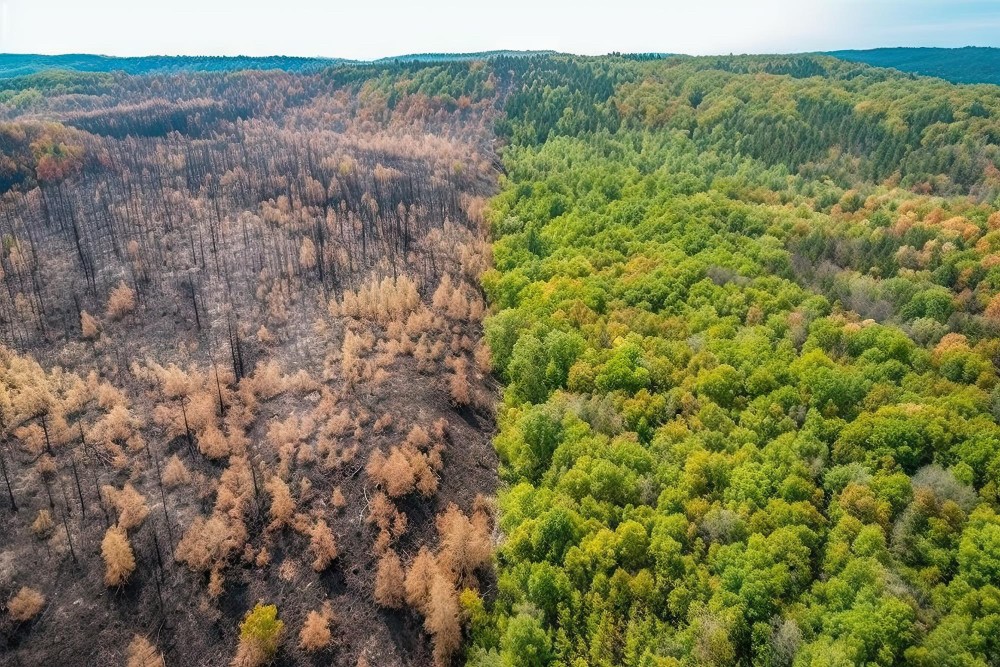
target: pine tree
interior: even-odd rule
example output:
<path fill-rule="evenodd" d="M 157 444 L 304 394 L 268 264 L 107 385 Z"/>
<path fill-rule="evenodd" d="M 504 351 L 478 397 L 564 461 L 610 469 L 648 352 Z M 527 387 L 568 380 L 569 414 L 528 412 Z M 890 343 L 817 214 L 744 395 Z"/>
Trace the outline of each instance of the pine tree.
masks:
<path fill-rule="evenodd" d="M 107 530 L 103 539 L 101 548 L 106 570 L 104 580 L 107 587 L 117 587 L 125 584 L 135 569 L 136 565 L 132 548 L 124 529 L 119 526 L 112 526 Z"/>

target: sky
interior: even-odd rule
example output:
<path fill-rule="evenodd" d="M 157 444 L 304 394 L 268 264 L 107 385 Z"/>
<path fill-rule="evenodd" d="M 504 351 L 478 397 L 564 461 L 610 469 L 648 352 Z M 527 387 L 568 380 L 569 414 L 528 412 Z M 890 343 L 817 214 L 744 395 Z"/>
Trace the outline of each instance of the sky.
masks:
<path fill-rule="evenodd" d="M 1000 46 L 1000 0 L 489 0 L 169 0 L 0 0 L 0 53 L 93 53 L 123 56 L 150 55 L 271 55 L 319 56 L 367 59 L 410 53 L 479 51 L 498 49 L 545 49 L 593 55 L 615 51 L 705 54 L 798 52 L 886 46 Z"/>

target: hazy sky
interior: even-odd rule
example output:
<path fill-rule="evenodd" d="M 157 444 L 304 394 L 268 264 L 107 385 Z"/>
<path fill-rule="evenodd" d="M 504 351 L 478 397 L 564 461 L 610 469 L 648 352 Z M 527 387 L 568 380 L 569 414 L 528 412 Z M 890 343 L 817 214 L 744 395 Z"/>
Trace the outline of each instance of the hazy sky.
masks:
<path fill-rule="evenodd" d="M 135 0 L 0 0 L 0 52 L 33 53 L 98 53 L 114 55 L 178 54 L 335 56 L 361 59 L 415 52 L 455 52 L 500 49 L 550 49 L 585 54 L 599 54 L 614 51 L 707 54 L 810 51 L 883 46 L 1000 46 L 1000 0 L 461 0 Z"/>

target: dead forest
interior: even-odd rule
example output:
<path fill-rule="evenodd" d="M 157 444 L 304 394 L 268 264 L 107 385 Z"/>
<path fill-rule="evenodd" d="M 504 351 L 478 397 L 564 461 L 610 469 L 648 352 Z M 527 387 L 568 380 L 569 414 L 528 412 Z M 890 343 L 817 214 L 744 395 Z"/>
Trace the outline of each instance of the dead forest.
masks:
<path fill-rule="evenodd" d="M 489 594 L 496 463 L 490 440 L 495 389 L 480 331 L 485 307 L 478 278 L 490 263 L 482 212 L 497 180 L 492 138 L 497 84 L 473 63 L 440 68 L 145 76 L 85 77 L 48 89 L 31 106 L 0 105 L 0 340 L 0 663 L 14 665 L 450 665 L 462 640 L 462 611 Z"/>

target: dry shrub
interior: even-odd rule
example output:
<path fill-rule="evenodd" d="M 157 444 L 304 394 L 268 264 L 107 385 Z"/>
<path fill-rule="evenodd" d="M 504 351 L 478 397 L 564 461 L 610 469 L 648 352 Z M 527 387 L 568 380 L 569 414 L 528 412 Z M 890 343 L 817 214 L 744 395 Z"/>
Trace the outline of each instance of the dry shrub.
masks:
<path fill-rule="evenodd" d="M 135 635 L 127 649 L 127 667 L 165 667 L 165 662 L 163 657 L 153 644 L 145 637 L 140 635 Z"/>
<path fill-rule="evenodd" d="M 106 587 L 116 587 L 125 584 L 132 573 L 135 569 L 136 565 L 133 551 L 124 529 L 119 526 L 113 526 L 106 531 L 102 542 L 101 549 L 106 568 L 104 580 Z"/>
<path fill-rule="evenodd" d="M 342 345 L 341 354 L 341 373 L 345 382 L 350 386 L 367 378 L 370 374 L 367 365 L 363 363 L 363 358 L 374 347 L 374 340 L 369 334 L 358 335 L 347 329 Z"/>
<path fill-rule="evenodd" d="M 230 463 L 220 476 L 215 508 L 216 513 L 226 514 L 236 517 L 242 516 L 245 508 L 250 502 L 254 496 L 254 482 L 249 460 L 245 457 L 234 457 L 230 457 Z"/>
<path fill-rule="evenodd" d="M 211 598 L 215 599 L 221 596 L 224 591 L 224 577 L 218 566 L 211 570 L 209 578 L 208 589 L 208 593 Z"/>
<path fill-rule="evenodd" d="M 366 467 L 366 472 L 373 481 L 384 489 L 391 498 L 399 498 L 413 491 L 416 483 L 416 476 L 408 458 L 403 453 L 399 447 L 393 447 L 387 457 L 379 449 L 373 452 Z"/>
<path fill-rule="evenodd" d="M 264 325 L 261 325 L 256 334 L 258 341 L 263 345 L 270 345 L 274 343 L 275 339 L 273 335 Z"/>
<path fill-rule="evenodd" d="M 471 404 L 471 391 L 470 384 L 468 380 L 468 363 L 464 356 L 448 358 L 447 365 L 452 372 L 449 378 L 449 392 L 452 403 L 458 406 L 465 406 Z"/>
<path fill-rule="evenodd" d="M 299 635 L 299 645 L 305 652 L 317 652 L 329 646 L 332 640 L 332 634 L 330 626 L 333 620 L 333 613 L 329 603 L 325 603 L 320 611 L 309 611 Z"/>
<path fill-rule="evenodd" d="M 191 475 L 185 464 L 177 455 L 173 455 L 167 462 L 163 471 L 162 481 L 167 488 L 172 488 L 183 485 L 189 484 L 191 480 Z"/>
<path fill-rule="evenodd" d="M 286 388 L 285 380 L 279 364 L 273 359 L 256 367 L 254 373 L 241 381 L 255 397 L 266 400 L 270 399 L 284 392 Z"/>
<path fill-rule="evenodd" d="M 406 600 L 408 604 L 422 614 L 426 612 L 430 598 L 432 586 L 438 569 L 436 559 L 427 547 L 422 547 L 412 562 L 406 576 L 404 585 Z"/>
<path fill-rule="evenodd" d="M 273 476 L 265 485 L 265 489 L 270 493 L 272 500 L 270 510 L 271 521 L 267 530 L 274 531 L 279 530 L 288 525 L 294 516 L 296 505 L 288 486 L 279 476 Z"/>
<path fill-rule="evenodd" d="M 97 337 L 98 333 L 98 321 L 86 311 L 81 311 L 80 315 L 81 323 L 81 334 L 84 339 L 93 339 Z"/>
<path fill-rule="evenodd" d="M 194 571 L 207 571 L 221 567 L 229 557 L 246 543 L 247 532 L 245 524 L 241 521 L 213 514 L 210 518 L 196 517 L 178 544 L 175 554 L 175 559 L 186 564 Z"/>
<path fill-rule="evenodd" d="M 410 314 L 404 326 L 404 330 L 408 336 L 418 336 L 423 334 L 432 328 L 434 321 L 434 313 L 425 307 Z"/>
<path fill-rule="evenodd" d="M 392 413 L 386 413 L 378 418 L 373 425 L 373 431 L 376 433 L 381 433 L 391 426 L 393 421 Z"/>
<path fill-rule="evenodd" d="M 403 445 L 391 447 L 388 456 L 377 450 L 373 452 L 366 467 L 366 472 L 373 481 L 385 490 L 390 497 L 398 498 L 417 490 L 424 496 L 432 496 L 438 488 L 437 471 L 441 469 L 440 452 L 436 447 L 426 452 L 420 449 L 429 447 L 430 439 L 425 430 L 418 426 L 411 431 Z"/>
<path fill-rule="evenodd" d="M 305 395 L 321 389 L 322 385 L 318 382 L 304 369 L 299 369 L 296 373 L 286 378 L 286 383 L 287 389 L 301 395 Z"/>
<path fill-rule="evenodd" d="M 435 309 L 443 311 L 448 309 L 451 302 L 452 296 L 454 289 L 450 274 L 445 274 L 441 279 L 438 286 L 435 291 L 432 298 L 432 304 Z"/>
<path fill-rule="evenodd" d="M 420 297 L 416 283 L 406 275 L 394 278 L 385 277 L 380 281 L 373 277 L 367 281 L 355 292 L 346 289 L 339 305 L 334 301 L 330 304 L 330 313 L 332 317 L 344 316 L 372 321 L 385 326 L 391 322 L 401 322 L 412 312 L 420 307 Z"/>
<path fill-rule="evenodd" d="M 326 569 L 339 554 L 335 539 L 332 531 L 326 521 L 319 519 L 310 532 L 310 548 L 315 557 L 312 566 L 315 572 L 321 572 Z"/>
<path fill-rule="evenodd" d="M 310 270 L 316 267 L 317 263 L 317 251 L 314 243 L 309 237 L 304 237 L 301 244 L 299 254 L 299 262 L 302 268 L 306 270 Z"/>
<path fill-rule="evenodd" d="M 37 538 L 42 539 L 46 538 L 52 531 L 55 525 L 51 512 L 47 509 L 43 509 L 38 512 L 35 520 L 32 524 L 31 529 L 33 533 Z"/>
<path fill-rule="evenodd" d="M 346 506 L 347 502 L 345 497 L 340 486 L 334 488 L 332 495 L 331 502 L 334 508 L 339 510 Z"/>
<path fill-rule="evenodd" d="M 199 433 L 197 437 L 197 444 L 199 451 L 209 459 L 217 460 L 227 457 L 231 452 L 230 444 L 222 431 L 213 424 Z"/>
<path fill-rule="evenodd" d="M 268 658 L 261 647 L 256 642 L 245 642 L 241 640 L 238 645 L 236 654 L 230 663 L 230 667 L 261 667 L 268 663 Z"/>
<path fill-rule="evenodd" d="M 418 449 L 425 448 L 431 443 L 431 437 L 423 427 L 419 425 L 415 425 L 409 432 L 405 441 L 405 444 L 418 448 Z"/>
<path fill-rule="evenodd" d="M 398 556 L 393 550 L 388 550 L 379 561 L 376 575 L 374 596 L 377 603 L 385 607 L 396 609 L 402 608 L 405 598 L 405 572 Z"/>
<path fill-rule="evenodd" d="M 118 525 L 125 530 L 130 530 L 141 525 L 150 512 L 144 496 L 127 482 L 121 490 L 109 485 L 102 486 L 102 492 L 116 509 L 118 513 Z"/>
<path fill-rule="evenodd" d="M 22 587 L 18 593 L 9 601 L 7 606 L 11 619 L 18 623 L 31 621 L 41 612 L 45 605 L 45 597 L 38 590 L 28 587 Z"/>
<path fill-rule="evenodd" d="M 399 511 L 385 493 L 379 491 L 373 497 L 369 505 L 369 515 L 366 522 L 376 525 L 380 531 L 373 548 L 376 554 L 384 552 L 394 538 L 398 538 L 405 532 L 408 522 L 405 514 Z"/>
<path fill-rule="evenodd" d="M 460 288 L 456 288 L 452 293 L 447 305 L 447 313 L 448 317 L 454 320 L 463 320 L 468 318 L 470 310 L 469 300 Z"/>
<path fill-rule="evenodd" d="M 492 360 L 490 351 L 488 346 L 479 341 L 476 345 L 474 352 L 474 360 L 479 371 L 484 374 L 489 374 L 492 370 Z"/>
<path fill-rule="evenodd" d="M 299 575 L 299 566 L 297 562 L 291 558 L 285 558 L 282 562 L 278 569 L 278 574 L 280 579 L 287 582 L 293 582 Z"/>
<path fill-rule="evenodd" d="M 118 285 L 111 291 L 107 305 L 107 316 L 113 321 L 118 321 L 135 310 L 136 303 L 134 290 L 127 285 L 124 280 L 121 280 Z"/>
<path fill-rule="evenodd" d="M 439 539 L 438 563 L 442 571 L 448 575 L 452 583 L 460 587 L 465 587 L 470 581 L 474 572 L 489 565 L 491 561 L 492 544 L 488 530 L 488 522 L 481 517 L 476 520 L 471 520 L 452 502 L 446 510 L 437 516 L 436 523 Z"/>

